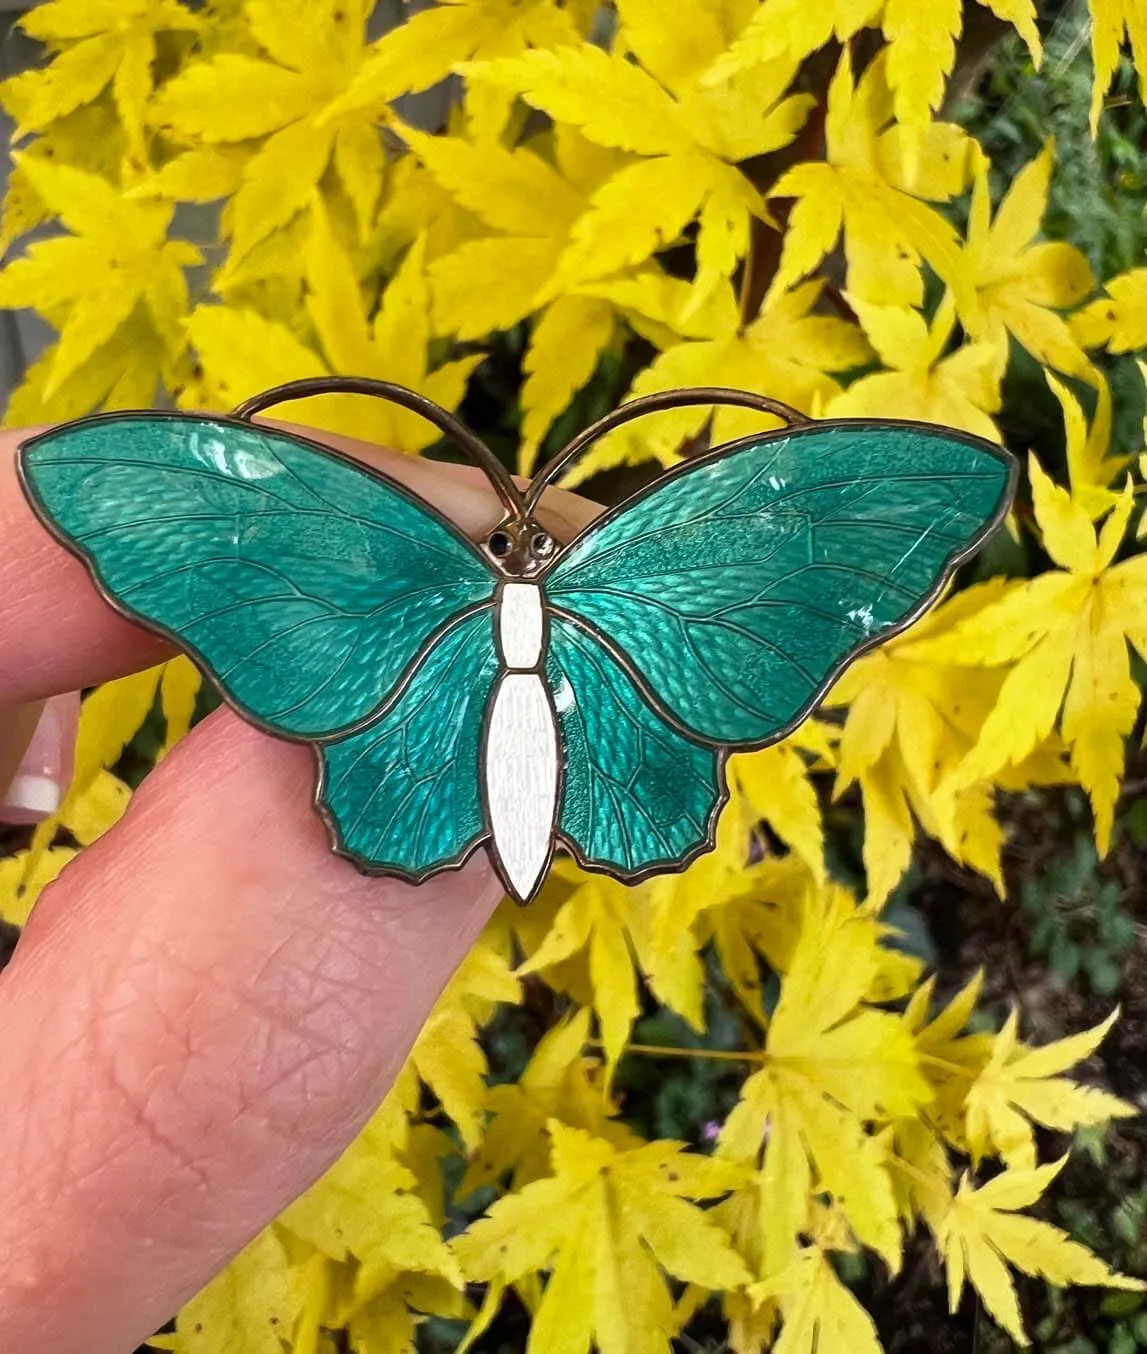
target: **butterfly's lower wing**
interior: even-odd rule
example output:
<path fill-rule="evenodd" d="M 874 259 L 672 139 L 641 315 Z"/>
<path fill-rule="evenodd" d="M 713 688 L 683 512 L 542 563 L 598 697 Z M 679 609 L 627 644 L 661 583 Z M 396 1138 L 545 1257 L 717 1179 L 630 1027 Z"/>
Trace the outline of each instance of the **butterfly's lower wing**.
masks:
<path fill-rule="evenodd" d="M 564 619 L 552 618 L 549 633 L 548 673 L 565 753 L 565 773 L 557 827 L 561 838 L 583 864 L 606 868 L 615 875 L 631 878 L 652 870 L 676 868 L 707 847 L 725 793 L 721 753 L 675 730 L 642 696 L 631 677 L 596 635 Z"/>
<path fill-rule="evenodd" d="M 493 611 L 487 609 L 464 618 L 439 637 L 386 712 L 356 733 L 321 744 L 320 802 L 335 834 L 338 849 L 366 868 L 418 879 L 462 860 L 488 836 L 480 795 L 484 718 L 499 665 L 494 643 Z"/>
<path fill-rule="evenodd" d="M 452 618 L 493 598 L 494 578 L 478 551 L 451 525 L 404 488 L 313 442 L 262 426 L 206 416 L 145 414 L 100 416 L 35 437 L 21 449 L 21 474 L 34 506 L 55 534 L 86 561 L 110 599 L 122 612 L 173 638 L 196 657 L 242 714 L 274 732 L 296 737 L 322 737 L 355 726 L 381 707 L 413 663 Z"/>
<path fill-rule="evenodd" d="M 729 748 L 761 746 L 782 737 L 804 718 L 850 658 L 908 624 L 937 596 L 950 572 L 998 525 L 1011 499 L 1014 474 L 1013 458 L 982 440 L 926 425 L 858 421 L 816 424 L 740 443 L 684 465 L 588 527 L 562 554 L 545 579 L 549 605 L 602 635 L 624 657 L 646 696 L 662 714 L 702 741 Z"/>

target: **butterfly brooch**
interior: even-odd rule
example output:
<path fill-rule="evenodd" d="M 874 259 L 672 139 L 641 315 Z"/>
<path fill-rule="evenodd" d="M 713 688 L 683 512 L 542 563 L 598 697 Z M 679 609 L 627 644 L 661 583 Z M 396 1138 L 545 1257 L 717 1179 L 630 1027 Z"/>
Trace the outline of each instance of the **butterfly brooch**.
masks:
<path fill-rule="evenodd" d="M 775 401 L 737 390 L 693 389 L 635 399 L 576 437 L 521 490 L 491 451 L 460 422 L 421 395 L 381 381 L 321 377 L 275 388 L 224 416 L 161 412 L 110 413 L 77 420 L 24 442 L 18 474 L 35 513 L 84 564 L 115 609 L 188 651 L 239 714 L 270 734 L 314 745 L 318 761 L 316 800 L 338 852 L 364 871 L 419 882 L 487 847 L 506 890 L 522 903 L 536 895 L 558 844 L 585 867 L 627 882 L 682 868 L 714 844 L 728 753 L 766 747 L 793 732 L 852 659 L 913 623 L 938 596 L 950 575 L 1002 521 L 1013 496 L 1017 464 L 1006 451 L 971 435 L 928 424 L 887 420 L 813 421 Z M 275 403 L 335 391 L 375 394 L 424 415 L 485 470 L 504 511 L 478 545 L 402 483 L 307 438 L 252 420 Z M 680 463 L 562 544 L 537 519 L 541 492 L 596 438 L 643 413 L 687 405 L 734 405 L 780 416 L 786 428 L 733 441 Z"/>

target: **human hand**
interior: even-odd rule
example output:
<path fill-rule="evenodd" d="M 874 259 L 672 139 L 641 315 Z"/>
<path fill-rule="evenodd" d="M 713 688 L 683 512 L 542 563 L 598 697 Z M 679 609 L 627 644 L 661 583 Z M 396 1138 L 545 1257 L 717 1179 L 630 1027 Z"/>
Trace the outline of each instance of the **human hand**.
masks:
<path fill-rule="evenodd" d="M 484 853 L 419 887 L 364 877 L 333 852 L 313 804 L 314 760 L 309 748 L 267 737 L 222 708 L 200 724 L 140 787 L 123 822 L 88 849 L 43 893 L 0 983 L 0 1350 L 32 1354 L 124 1354 L 149 1335 L 339 1155 L 383 1098 L 435 1000 L 503 893 Z M 170 652 L 160 640 L 125 621 L 100 599 L 84 570 L 36 522 L 16 483 L 13 452 L 21 434 L 0 433 L 0 796 L 10 782 L 43 700 L 156 663 Z M 477 537 L 494 525 L 500 509 L 479 475 L 334 438 L 324 439 L 399 477 Z M 587 502 L 559 493 L 547 497 L 546 526 L 564 540 L 594 514 Z M 49 768 L 63 788 L 66 766 Z"/>

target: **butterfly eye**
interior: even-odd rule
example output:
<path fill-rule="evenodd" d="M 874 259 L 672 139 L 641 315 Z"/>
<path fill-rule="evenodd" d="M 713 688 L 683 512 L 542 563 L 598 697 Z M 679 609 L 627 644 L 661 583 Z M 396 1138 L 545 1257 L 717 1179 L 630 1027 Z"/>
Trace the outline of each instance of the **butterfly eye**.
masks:
<path fill-rule="evenodd" d="M 487 546 L 491 555 L 499 559 L 505 558 L 510 552 L 512 548 L 512 540 L 508 533 L 499 530 L 492 532 L 488 539 Z"/>
<path fill-rule="evenodd" d="M 547 558 L 553 553 L 555 544 L 553 539 L 548 533 L 538 532 L 532 537 L 531 544 L 532 553 L 538 558 Z"/>

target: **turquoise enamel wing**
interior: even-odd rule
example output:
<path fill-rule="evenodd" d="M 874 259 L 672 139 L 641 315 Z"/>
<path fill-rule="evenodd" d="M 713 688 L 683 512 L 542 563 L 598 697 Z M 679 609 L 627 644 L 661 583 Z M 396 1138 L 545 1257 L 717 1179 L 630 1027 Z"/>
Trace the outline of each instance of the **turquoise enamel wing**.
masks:
<path fill-rule="evenodd" d="M 339 852 L 365 871 L 419 882 L 487 846 L 506 889 L 521 902 L 535 895 L 559 844 L 584 866 L 626 881 L 681 868 L 713 844 L 728 752 L 765 747 L 794 730 L 852 658 L 910 624 L 937 597 L 950 573 L 999 525 L 1011 500 L 1016 465 L 1000 448 L 951 429 L 894 421 L 813 422 L 770 400 L 736 391 L 694 390 L 631 402 L 574 440 L 522 490 L 471 432 L 421 397 L 382 382 L 328 380 L 278 388 L 228 416 L 156 413 L 100 414 L 31 438 L 20 450 L 20 477 L 35 511 L 58 539 L 86 563 L 103 595 L 122 613 L 173 640 L 199 663 L 237 712 L 269 733 L 313 744 L 320 764 L 316 799 Z M 503 504 L 500 518 L 477 545 L 401 483 L 308 439 L 252 419 L 275 402 L 333 389 L 375 393 L 423 413 L 482 464 Z M 781 415 L 789 425 L 685 460 L 562 545 L 537 520 L 541 492 L 590 441 L 637 414 L 682 403 L 736 404 Z"/>

